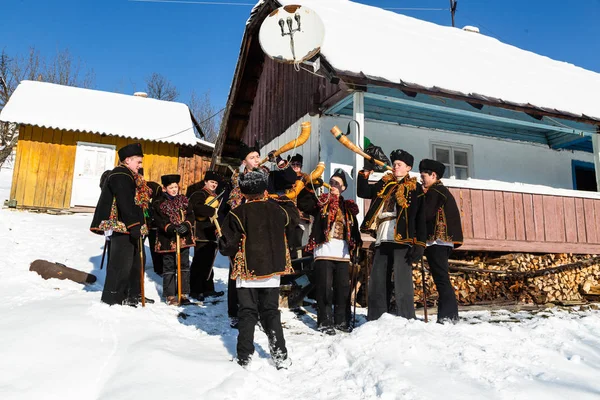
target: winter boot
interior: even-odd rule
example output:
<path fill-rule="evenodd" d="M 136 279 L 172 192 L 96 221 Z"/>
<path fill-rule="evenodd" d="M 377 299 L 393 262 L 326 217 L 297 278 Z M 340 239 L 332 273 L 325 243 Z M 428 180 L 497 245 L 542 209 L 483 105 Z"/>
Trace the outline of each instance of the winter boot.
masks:
<path fill-rule="evenodd" d="M 204 293 L 204 297 L 220 297 L 224 295 L 224 291 L 212 291 Z"/>
<path fill-rule="evenodd" d="M 249 356 L 247 357 L 238 357 L 237 360 L 238 365 L 243 366 L 241 367 L 246 368 L 250 365 L 251 359 L 251 357 Z"/>
<path fill-rule="evenodd" d="M 277 370 L 286 369 L 287 369 L 292 365 L 292 361 L 291 358 L 287 357 L 284 359 L 274 359 Z"/>

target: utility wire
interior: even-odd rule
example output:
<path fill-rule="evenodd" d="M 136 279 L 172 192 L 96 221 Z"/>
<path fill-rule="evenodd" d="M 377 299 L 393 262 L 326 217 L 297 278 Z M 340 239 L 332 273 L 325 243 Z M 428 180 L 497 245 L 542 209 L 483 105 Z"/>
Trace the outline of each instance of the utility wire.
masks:
<path fill-rule="evenodd" d="M 195 1 L 173 0 L 127 0 L 130 2 L 136 2 L 159 3 L 165 3 L 184 4 L 188 4 L 211 5 L 216 5 L 237 6 L 255 6 L 255 3 L 241 3 L 229 2 L 207 1 Z"/>

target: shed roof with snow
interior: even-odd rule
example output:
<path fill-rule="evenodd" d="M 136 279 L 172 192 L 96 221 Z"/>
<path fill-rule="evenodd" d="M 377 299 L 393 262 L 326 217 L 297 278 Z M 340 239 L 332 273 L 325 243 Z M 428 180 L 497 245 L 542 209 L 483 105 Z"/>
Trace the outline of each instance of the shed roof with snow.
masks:
<path fill-rule="evenodd" d="M 0 114 L 0 121 L 78 132 L 85 132 L 133 139 L 193 146 L 198 143 L 194 130 L 194 124 L 188 106 L 182 103 L 159 100 L 135 96 L 34 81 L 22 81 L 17 88 Z"/>

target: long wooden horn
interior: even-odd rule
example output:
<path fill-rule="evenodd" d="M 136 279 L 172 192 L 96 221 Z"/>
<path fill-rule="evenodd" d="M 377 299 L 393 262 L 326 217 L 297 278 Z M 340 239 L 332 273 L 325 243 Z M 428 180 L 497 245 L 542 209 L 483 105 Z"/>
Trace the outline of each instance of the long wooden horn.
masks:
<path fill-rule="evenodd" d="M 370 156 L 364 152 L 357 146 L 348 139 L 343 133 L 339 127 L 334 126 L 330 131 L 336 139 L 343 145 L 350 150 L 370 161 L 378 165 L 386 168 L 387 170 L 392 171 L 392 168 L 384 162 L 376 159 Z"/>
<path fill-rule="evenodd" d="M 301 122 L 301 132 L 297 138 L 287 143 L 281 147 L 274 153 L 274 157 L 276 157 L 283 153 L 293 149 L 301 146 L 309 139 L 311 131 L 311 124 L 309 121 Z M 260 166 L 268 161 L 268 157 L 265 157 L 260 163 Z"/>
<path fill-rule="evenodd" d="M 291 200 L 295 199 L 309 182 L 312 182 L 318 178 L 322 175 L 325 169 L 325 163 L 320 161 L 313 171 L 309 174 L 307 178 L 301 180 L 297 180 L 294 184 L 293 188 L 288 192 L 284 195 Z M 274 199 L 280 196 L 273 194 L 268 195 Z"/>

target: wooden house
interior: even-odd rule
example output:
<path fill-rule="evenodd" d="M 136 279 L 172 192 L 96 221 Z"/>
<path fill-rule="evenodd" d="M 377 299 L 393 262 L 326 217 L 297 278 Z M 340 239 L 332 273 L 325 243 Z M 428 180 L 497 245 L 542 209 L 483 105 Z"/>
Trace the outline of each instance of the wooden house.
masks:
<path fill-rule="evenodd" d="M 350 130 L 349 139 L 361 146 L 368 139 L 389 153 L 395 148 L 404 148 L 415 156 L 415 170 L 420 159 L 432 158 L 447 164 L 445 184 L 451 188 L 462 211 L 465 240 L 462 250 L 594 253 L 600 255 L 600 195 L 597 191 L 600 174 L 600 106 L 595 97 L 600 90 L 600 74 L 514 47 L 472 30 L 441 26 L 363 4 L 337 0 L 266 0 L 253 9 L 246 27 L 223 121 L 213 158 L 233 156 L 240 140 L 250 144 L 258 140 L 265 144 L 264 151 L 276 149 L 296 136 L 301 122 L 312 121 L 312 138 L 297 151 L 304 156 L 304 168 L 308 173 L 320 160 L 326 163 L 326 180 L 335 167 L 343 167 L 354 179 L 364 160 L 341 146 L 329 132 L 334 125 Z M 262 52 L 258 39 L 260 24 L 274 9 L 287 4 L 299 4 L 315 10 L 325 24 L 325 40 L 318 55 L 297 67 L 275 62 Z M 354 183 L 350 181 L 347 196 L 355 192 Z"/>
<path fill-rule="evenodd" d="M 100 193 L 99 180 L 103 172 L 114 167 L 118 162 L 117 150 L 127 144 L 140 142 L 145 155 L 143 162 L 145 178 L 150 181 L 160 182 L 160 176 L 164 174 L 179 173 L 183 175 L 184 187 L 201 179 L 209 164 L 214 145 L 196 137 L 194 128 L 201 132 L 186 104 L 149 99 L 143 93 L 134 96 L 31 81 L 22 81 L 0 114 L 0 120 L 19 124 L 19 138 L 14 166 L 10 197 L 20 208 L 65 209 L 76 207 L 95 207 Z"/>

